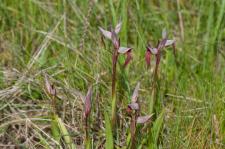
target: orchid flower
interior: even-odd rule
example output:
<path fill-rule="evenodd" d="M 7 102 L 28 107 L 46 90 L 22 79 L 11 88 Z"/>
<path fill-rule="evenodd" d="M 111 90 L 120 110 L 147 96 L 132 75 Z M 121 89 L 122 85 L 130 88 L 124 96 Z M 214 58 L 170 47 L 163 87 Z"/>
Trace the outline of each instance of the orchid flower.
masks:
<path fill-rule="evenodd" d="M 140 87 L 140 83 L 138 82 L 133 92 L 132 99 L 131 97 L 131 102 L 132 103 L 128 104 L 127 111 L 131 116 L 131 122 L 130 126 L 131 136 L 131 148 L 135 148 L 135 140 L 136 128 L 136 124 L 143 124 L 147 122 L 151 119 L 152 115 L 140 116 L 139 117 L 140 111 L 140 107 L 138 101 L 138 92 Z"/>
<path fill-rule="evenodd" d="M 146 52 L 145 57 L 146 63 L 149 68 L 151 60 L 151 55 L 155 55 L 156 57 L 156 69 L 157 67 L 156 71 L 157 71 L 160 60 L 160 56 L 161 52 L 160 54 L 161 49 L 165 48 L 163 47 L 169 47 L 167 46 L 173 45 L 175 44 L 175 40 L 168 40 L 167 33 L 165 29 L 162 32 L 162 40 L 160 41 L 159 42 L 157 46 L 158 47 L 152 47 L 149 43 L 146 49 Z"/>
<path fill-rule="evenodd" d="M 100 27 L 99 28 L 99 29 L 104 36 L 105 37 L 108 39 L 110 39 L 112 41 L 114 48 L 118 53 L 122 54 L 126 54 L 126 59 L 124 63 L 124 67 L 126 67 L 128 65 L 132 58 L 131 51 L 133 49 L 126 47 L 121 47 L 120 44 L 120 39 L 118 38 L 118 34 L 120 31 L 122 26 L 122 22 L 120 22 L 116 25 L 115 29 L 111 29 L 111 31 L 108 31 Z"/>
<path fill-rule="evenodd" d="M 132 111 L 137 112 L 138 115 L 137 116 L 136 122 L 142 124 L 143 124 L 150 120 L 151 116 L 152 115 L 143 116 L 139 116 L 138 111 L 139 113 L 140 107 L 138 101 L 138 92 L 140 88 L 140 82 L 138 82 L 133 92 L 132 99 L 131 97 L 131 102 L 132 103 L 128 104 L 128 108 L 127 111 L 130 112 Z"/>

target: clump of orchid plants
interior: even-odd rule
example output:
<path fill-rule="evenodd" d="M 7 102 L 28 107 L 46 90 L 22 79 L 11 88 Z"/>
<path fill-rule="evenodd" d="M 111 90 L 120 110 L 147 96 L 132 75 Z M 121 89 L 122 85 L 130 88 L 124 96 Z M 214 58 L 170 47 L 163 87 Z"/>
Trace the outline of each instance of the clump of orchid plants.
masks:
<path fill-rule="evenodd" d="M 86 148 L 89 148 L 89 137 L 88 133 L 89 135 L 88 130 L 89 126 L 88 121 L 90 115 L 91 109 L 92 93 L 92 87 L 89 87 L 88 91 L 84 100 L 83 116 L 84 123 L 85 139 L 85 144 Z"/>
<path fill-rule="evenodd" d="M 131 117 L 130 131 L 131 135 L 131 148 L 134 149 L 135 149 L 136 144 L 135 146 L 136 139 L 135 141 L 136 135 L 135 137 L 136 133 L 136 125 L 139 124 L 143 124 L 150 121 L 150 120 L 152 116 L 153 115 L 140 116 L 140 106 L 138 100 L 138 91 L 140 87 L 140 83 L 138 82 L 135 88 L 131 99 L 131 103 L 129 105 L 128 103 L 127 111 L 128 113 Z"/>
<path fill-rule="evenodd" d="M 132 58 L 131 51 L 133 49 L 126 47 L 122 47 L 120 44 L 120 40 L 118 36 L 119 31 L 120 32 L 122 24 L 122 22 L 120 22 L 116 25 L 115 29 L 111 28 L 111 31 L 104 30 L 103 28 L 99 27 L 99 28 L 101 32 L 104 36 L 106 38 L 110 40 L 111 40 L 112 43 L 114 48 L 113 50 L 112 61 L 112 126 L 114 126 L 116 119 L 117 98 L 116 97 L 116 70 L 118 58 L 119 54 L 124 54 L 126 55 L 126 59 L 124 65 L 125 68 L 128 65 Z"/>
<path fill-rule="evenodd" d="M 145 52 L 145 57 L 146 63 L 149 68 L 151 60 L 151 55 L 154 55 L 156 58 L 156 63 L 154 73 L 156 78 L 157 76 L 157 75 L 159 67 L 161 56 L 161 52 L 163 48 L 167 47 L 172 45 L 174 50 L 174 57 L 175 55 L 175 40 L 168 40 L 168 36 L 166 31 L 165 28 L 162 32 L 162 39 L 158 41 L 158 43 L 156 47 L 152 47 L 152 45 L 150 44 L 147 45 L 146 54 Z"/>

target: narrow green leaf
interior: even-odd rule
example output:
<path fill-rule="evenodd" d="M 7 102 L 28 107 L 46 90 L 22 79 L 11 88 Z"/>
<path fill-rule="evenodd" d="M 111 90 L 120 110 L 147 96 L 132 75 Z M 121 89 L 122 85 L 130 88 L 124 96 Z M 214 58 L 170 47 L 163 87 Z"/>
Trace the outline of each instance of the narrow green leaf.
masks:
<path fill-rule="evenodd" d="M 109 0 L 110 8 L 112 14 L 113 20 L 113 25 L 116 25 L 117 20 L 116 16 L 116 12 L 113 4 L 113 0 Z"/>
<path fill-rule="evenodd" d="M 153 125 L 153 129 L 152 127 L 153 132 L 154 142 L 156 143 L 158 139 L 160 132 L 163 122 L 164 118 L 164 109 L 156 120 Z"/>
<path fill-rule="evenodd" d="M 35 131 L 35 133 L 38 137 L 40 140 L 39 142 L 42 147 L 46 149 L 50 149 L 51 148 L 49 142 L 48 144 L 48 140 L 47 140 L 43 137 L 42 136 L 39 132 Z"/>
<path fill-rule="evenodd" d="M 55 116 L 53 116 L 51 123 L 51 129 L 52 135 L 55 141 L 59 143 L 57 144 L 60 144 L 60 139 L 61 135 L 60 137 L 60 132 L 58 128 L 58 124 L 55 118 Z"/>
<path fill-rule="evenodd" d="M 127 138 L 126 142 L 127 146 L 129 146 L 131 139 L 131 133 L 129 132 L 127 136 Z"/>
<path fill-rule="evenodd" d="M 61 119 L 62 118 L 59 118 L 56 114 L 54 117 L 57 122 L 60 132 L 63 137 L 64 140 L 67 147 L 65 148 L 71 149 L 75 149 L 75 147 L 74 143 L 73 143 L 71 138 L 64 124 Z"/>
<path fill-rule="evenodd" d="M 150 139 L 150 144 L 149 148 L 156 148 L 157 146 L 157 142 L 159 137 L 160 131 L 162 127 L 164 118 L 164 115 L 165 113 L 163 109 L 162 111 L 156 120 L 153 124 L 152 131 L 151 130 L 152 134 L 151 132 L 152 137 L 149 137 L 153 139 L 151 141 Z"/>
<path fill-rule="evenodd" d="M 105 118 L 105 122 L 106 136 L 106 142 L 105 146 L 106 144 L 105 148 L 109 149 L 113 149 L 114 148 L 113 141 L 113 137 L 111 125 L 109 117 L 106 111 L 104 112 Z"/>

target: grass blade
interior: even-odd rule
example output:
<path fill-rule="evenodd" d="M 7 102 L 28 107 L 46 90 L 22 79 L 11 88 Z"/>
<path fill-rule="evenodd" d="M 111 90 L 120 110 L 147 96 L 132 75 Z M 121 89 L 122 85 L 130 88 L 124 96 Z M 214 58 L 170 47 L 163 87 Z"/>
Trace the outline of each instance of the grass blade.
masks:
<path fill-rule="evenodd" d="M 113 137 L 111 125 L 109 117 L 106 111 L 104 113 L 105 118 L 105 122 L 106 134 L 106 142 L 105 146 L 106 144 L 105 148 L 109 149 L 113 149 L 114 148 L 113 141 Z"/>
<path fill-rule="evenodd" d="M 66 148 L 71 149 L 75 149 L 75 145 L 74 145 L 70 136 L 63 122 L 62 122 L 61 118 L 60 118 L 56 115 L 55 114 L 54 118 L 56 121 L 58 125 L 58 127 L 62 136 L 63 136 L 63 138 L 66 144 Z"/>
<path fill-rule="evenodd" d="M 150 140 L 150 148 L 154 148 L 156 147 L 157 149 L 157 142 L 159 137 L 160 131 L 162 127 L 164 118 L 164 115 L 165 113 L 163 109 L 162 111 L 156 120 L 153 124 L 152 131 L 151 129 L 152 134 L 151 132 L 152 138 L 151 136 L 152 140 Z"/>

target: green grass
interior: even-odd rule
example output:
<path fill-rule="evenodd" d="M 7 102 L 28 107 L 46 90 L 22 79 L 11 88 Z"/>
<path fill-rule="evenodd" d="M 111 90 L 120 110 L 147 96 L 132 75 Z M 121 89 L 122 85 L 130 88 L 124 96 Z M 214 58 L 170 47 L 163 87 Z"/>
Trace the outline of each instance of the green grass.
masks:
<path fill-rule="evenodd" d="M 117 83 L 118 113 L 119 117 L 116 132 L 113 137 L 114 141 L 114 147 L 125 148 L 129 141 L 129 125 L 130 121 L 125 111 L 137 81 L 141 81 L 141 86 L 139 98 L 143 115 L 148 114 L 151 95 L 151 70 L 147 70 L 144 58 L 147 42 L 157 43 L 163 28 L 167 28 L 170 37 L 176 39 L 178 65 L 176 64 L 171 47 L 162 54 L 157 92 L 157 99 L 154 106 L 155 120 L 152 125 L 152 130 L 145 130 L 150 127 L 138 126 L 137 147 L 142 148 L 225 148 L 225 142 L 225 43 L 225 0 L 214 1 L 208 0 L 173 0 L 169 1 L 157 0 L 148 1 L 144 0 L 104 0 L 100 1 L 46 0 L 1 0 L 0 5 L 0 112 L 0 147 L 9 145 L 20 146 L 26 148 L 50 148 L 58 144 L 58 147 L 69 146 L 78 148 L 83 146 L 84 133 L 82 124 L 83 104 L 82 98 L 86 93 L 89 86 L 93 85 L 92 111 L 90 117 L 90 129 L 89 133 L 91 148 L 104 147 L 106 143 L 112 146 L 110 129 L 108 116 L 111 110 L 111 54 L 112 45 L 106 40 L 102 41 L 98 26 L 109 29 L 111 24 L 115 25 L 121 17 L 123 24 L 122 29 L 119 35 L 123 46 L 133 47 L 133 60 L 124 71 L 122 66 L 124 58 L 120 55 L 117 76 Z M 56 86 L 57 94 L 57 113 L 60 119 L 60 124 L 65 132 L 60 134 L 60 138 L 51 133 L 50 100 L 45 92 L 43 72 L 49 74 L 51 82 Z M 73 141 L 72 146 L 65 143 L 69 141 Z M 58 130 L 56 134 L 63 131 Z"/>

